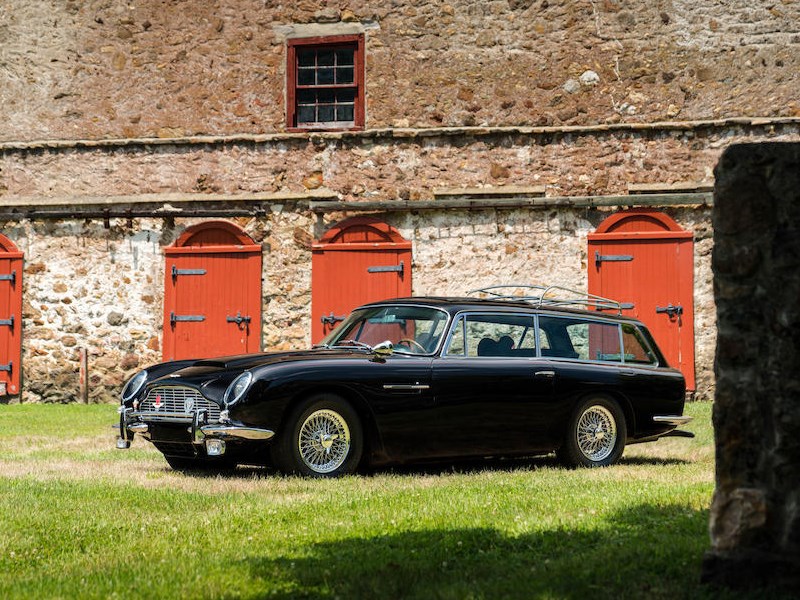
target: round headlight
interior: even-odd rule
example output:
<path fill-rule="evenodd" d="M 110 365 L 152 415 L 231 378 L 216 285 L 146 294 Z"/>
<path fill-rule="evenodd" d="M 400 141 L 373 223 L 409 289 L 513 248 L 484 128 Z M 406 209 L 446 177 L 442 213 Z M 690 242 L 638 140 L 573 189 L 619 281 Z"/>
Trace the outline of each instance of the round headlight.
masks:
<path fill-rule="evenodd" d="M 130 379 L 123 389 L 121 398 L 123 403 L 126 402 L 136 396 L 147 380 L 147 371 L 143 370 Z"/>
<path fill-rule="evenodd" d="M 226 390 L 224 397 L 224 403 L 229 406 L 235 404 L 243 397 L 251 383 L 253 377 L 251 372 L 245 371 L 233 380 Z"/>

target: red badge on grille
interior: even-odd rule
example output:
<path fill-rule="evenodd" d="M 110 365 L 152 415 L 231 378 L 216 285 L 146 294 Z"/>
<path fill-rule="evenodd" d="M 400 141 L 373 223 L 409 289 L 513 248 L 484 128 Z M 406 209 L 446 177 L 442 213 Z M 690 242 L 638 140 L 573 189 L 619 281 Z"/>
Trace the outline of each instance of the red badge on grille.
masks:
<path fill-rule="evenodd" d="M 156 395 L 155 401 L 154 404 L 154 408 L 159 411 L 162 405 L 161 397 L 160 395 Z"/>

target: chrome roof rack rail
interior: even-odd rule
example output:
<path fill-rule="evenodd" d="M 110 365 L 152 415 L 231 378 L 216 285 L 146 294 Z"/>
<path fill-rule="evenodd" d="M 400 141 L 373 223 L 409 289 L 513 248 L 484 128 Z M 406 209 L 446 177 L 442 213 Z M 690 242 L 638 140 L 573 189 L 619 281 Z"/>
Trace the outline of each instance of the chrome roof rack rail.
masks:
<path fill-rule="evenodd" d="M 614 300 L 560 286 L 551 286 L 524 284 L 501 284 L 468 291 L 467 295 L 482 294 L 491 299 L 528 302 L 538 308 L 545 307 L 577 307 L 595 311 L 614 310 L 621 315 L 623 310 L 630 307 Z"/>

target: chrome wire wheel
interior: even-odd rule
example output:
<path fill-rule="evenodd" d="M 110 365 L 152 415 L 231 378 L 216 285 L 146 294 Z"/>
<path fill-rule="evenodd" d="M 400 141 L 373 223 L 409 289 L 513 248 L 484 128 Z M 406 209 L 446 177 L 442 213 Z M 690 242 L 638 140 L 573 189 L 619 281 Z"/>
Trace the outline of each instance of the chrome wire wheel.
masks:
<path fill-rule="evenodd" d="M 580 416 L 577 423 L 576 434 L 577 447 L 586 459 L 595 462 L 602 461 L 610 456 L 614 450 L 617 439 L 617 429 L 615 419 L 611 411 L 603 406 L 595 404 L 588 407 Z"/>
<path fill-rule="evenodd" d="M 350 431 L 346 420 L 336 411 L 329 409 L 322 409 L 313 412 L 306 418 L 299 429 L 298 442 L 298 450 L 303 463 L 311 470 L 317 473 L 331 473 L 343 465 L 348 456 L 351 445 Z"/>

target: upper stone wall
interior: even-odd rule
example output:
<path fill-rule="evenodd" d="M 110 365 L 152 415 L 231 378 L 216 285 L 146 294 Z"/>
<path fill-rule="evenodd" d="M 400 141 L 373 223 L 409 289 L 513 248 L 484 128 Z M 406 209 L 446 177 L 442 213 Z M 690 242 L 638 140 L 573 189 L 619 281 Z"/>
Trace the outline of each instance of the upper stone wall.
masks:
<path fill-rule="evenodd" d="M 0 5 L 0 141 L 51 139 L 153 137 L 276 132 L 285 129 L 285 33 L 292 24 L 317 23 L 335 33 L 337 27 L 360 27 L 366 35 L 367 128 L 490 125 L 578 125 L 620 122 L 649 122 L 743 116 L 800 116 L 797 94 L 800 62 L 800 4 L 789 0 L 774 2 L 661 0 L 649 3 L 626 0 L 532 0 L 459 1 L 422 3 L 398 0 L 334 5 L 305 1 L 276 4 L 252 0 L 232 0 L 227 2 L 140 0 L 132 4 L 107 0 L 8 0 Z"/>

